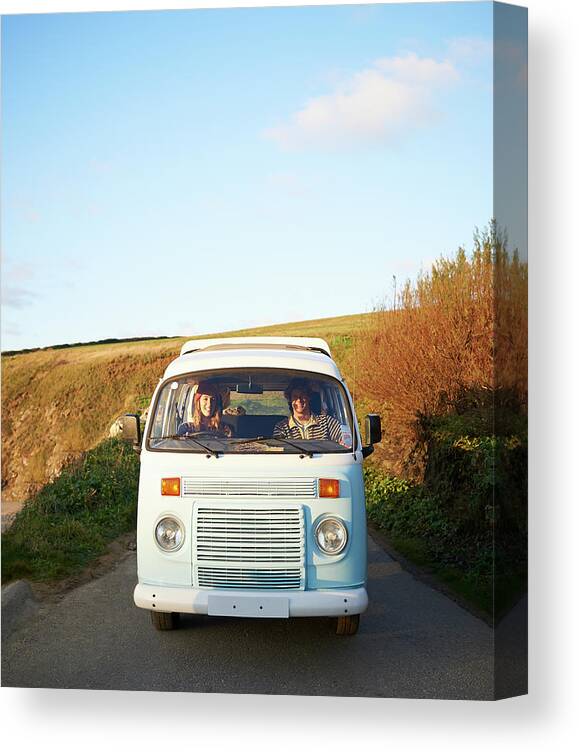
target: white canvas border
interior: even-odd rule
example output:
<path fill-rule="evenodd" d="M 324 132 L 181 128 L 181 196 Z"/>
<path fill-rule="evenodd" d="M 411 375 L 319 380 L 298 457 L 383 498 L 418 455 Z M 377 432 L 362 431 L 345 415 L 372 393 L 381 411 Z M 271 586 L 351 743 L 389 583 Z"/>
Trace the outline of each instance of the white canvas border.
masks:
<path fill-rule="evenodd" d="M 575 539 L 579 521 L 576 488 L 576 369 L 570 358 L 576 351 L 577 270 L 575 214 L 576 204 L 578 106 L 574 90 L 578 79 L 576 27 L 579 14 L 573 0 L 529 0 L 530 118 L 529 210 L 531 325 L 530 359 L 531 439 L 530 472 L 531 501 L 530 640 L 530 696 L 494 704 L 439 701 L 175 694 L 52 690 L 3 690 L 0 704 L 4 742 L 20 748 L 58 745 L 61 750 L 79 746 L 152 749 L 162 745 L 246 749 L 287 749 L 372 744 L 389 747 L 487 751 L 490 745 L 512 749 L 567 748 L 566 738 L 575 723 L 577 695 L 577 599 Z M 75 2 L 1 1 L 0 12 L 31 12 L 160 8 L 257 6 L 263 3 L 245 2 Z M 271 4 L 300 5 L 295 1 Z"/>

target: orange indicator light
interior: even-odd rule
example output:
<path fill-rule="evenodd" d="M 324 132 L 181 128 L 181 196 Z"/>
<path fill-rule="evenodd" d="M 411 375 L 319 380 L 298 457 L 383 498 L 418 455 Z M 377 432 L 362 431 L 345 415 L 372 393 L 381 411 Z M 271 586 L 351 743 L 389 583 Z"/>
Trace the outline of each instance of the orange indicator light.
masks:
<path fill-rule="evenodd" d="M 319 496 L 323 498 L 338 498 L 340 494 L 340 484 L 339 480 L 335 479 L 331 479 L 319 478 Z"/>
<path fill-rule="evenodd" d="M 180 478 L 163 478 L 161 481 L 161 494 L 168 496 L 180 496 Z"/>

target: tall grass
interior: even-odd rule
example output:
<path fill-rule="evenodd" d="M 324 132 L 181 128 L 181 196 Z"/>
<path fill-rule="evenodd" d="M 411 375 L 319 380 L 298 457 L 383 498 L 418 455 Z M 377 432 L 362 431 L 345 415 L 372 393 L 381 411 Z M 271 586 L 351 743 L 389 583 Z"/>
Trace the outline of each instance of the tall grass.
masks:
<path fill-rule="evenodd" d="M 527 266 L 519 261 L 517 254 L 508 252 L 505 239 L 494 223 L 475 233 L 471 254 L 460 248 L 452 258 L 441 258 L 414 282 L 408 281 L 395 299 L 393 309 L 381 306 L 356 340 L 353 352 L 356 388 L 369 408 L 381 413 L 385 424 L 384 455 L 393 458 L 390 469 L 418 478 L 425 468 L 420 449 L 421 427 L 425 418 L 476 410 L 488 424 L 485 432 L 492 432 L 496 408 L 504 404 L 517 411 L 525 409 L 527 389 Z"/>

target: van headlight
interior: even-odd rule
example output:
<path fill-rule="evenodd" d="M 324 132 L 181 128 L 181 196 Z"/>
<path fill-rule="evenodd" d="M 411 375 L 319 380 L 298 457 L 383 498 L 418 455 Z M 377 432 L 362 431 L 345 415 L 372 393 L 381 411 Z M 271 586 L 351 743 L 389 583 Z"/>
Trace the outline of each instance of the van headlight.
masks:
<path fill-rule="evenodd" d="M 314 537 L 319 548 L 325 553 L 331 555 L 336 555 L 342 552 L 346 545 L 348 537 L 346 527 L 339 519 L 332 517 L 327 517 L 320 521 L 316 527 Z"/>
<path fill-rule="evenodd" d="M 155 539 L 159 547 L 164 551 L 171 552 L 176 551 L 182 547 L 185 537 L 185 531 L 182 523 L 178 519 L 168 516 L 163 518 L 156 524 L 155 531 Z"/>

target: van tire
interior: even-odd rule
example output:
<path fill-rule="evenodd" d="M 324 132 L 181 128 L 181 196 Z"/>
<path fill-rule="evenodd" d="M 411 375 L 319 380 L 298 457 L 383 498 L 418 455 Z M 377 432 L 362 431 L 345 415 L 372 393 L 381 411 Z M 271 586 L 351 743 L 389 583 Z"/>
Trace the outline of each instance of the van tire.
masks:
<path fill-rule="evenodd" d="M 173 630 L 178 626 L 178 613 L 162 612 L 152 610 L 150 611 L 152 624 L 156 630 L 161 631 Z"/>
<path fill-rule="evenodd" d="M 355 635 L 358 630 L 360 618 L 359 613 L 354 615 L 345 615 L 337 618 L 336 631 L 336 635 Z"/>

